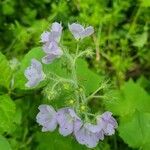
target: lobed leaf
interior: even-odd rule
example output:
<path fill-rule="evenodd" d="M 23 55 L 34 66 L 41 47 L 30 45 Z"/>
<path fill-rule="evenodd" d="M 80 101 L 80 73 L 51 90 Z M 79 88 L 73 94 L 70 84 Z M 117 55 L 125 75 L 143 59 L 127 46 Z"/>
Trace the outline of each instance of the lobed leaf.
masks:
<path fill-rule="evenodd" d="M 113 95 L 115 98 L 111 100 L 107 101 L 104 102 L 107 108 L 113 112 L 115 114 L 119 116 L 123 116 L 130 115 L 134 114 L 136 110 L 144 112 L 150 112 L 150 96 L 148 94 L 139 84 L 135 83 L 131 80 L 130 80 L 124 84 L 121 88 L 120 90 L 114 91 Z"/>
<path fill-rule="evenodd" d="M 143 150 L 148 150 L 150 145 L 150 113 L 145 113 L 137 111 L 133 114 L 133 116 L 127 118 L 122 120 L 120 123 L 119 129 L 119 133 L 121 137 L 128 145 L 134 148 L 139 148 Z"/>

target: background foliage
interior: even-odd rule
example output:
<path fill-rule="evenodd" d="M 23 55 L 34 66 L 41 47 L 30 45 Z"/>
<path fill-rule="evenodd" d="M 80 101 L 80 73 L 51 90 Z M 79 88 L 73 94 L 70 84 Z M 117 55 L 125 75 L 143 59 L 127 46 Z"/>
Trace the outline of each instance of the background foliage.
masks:
<path fill-rule="evenodd" d="M 91 39 L 87 38 L 82 45 L 83 50 L 86 47 L 93 50 L 95 54 L 79 61 L 77 68 L 79 80 L 83 83 L 87 90 L 87 94 L 95 90 L 100 82 L 104 79 L 109 80 L 110 87 L 105 90 L 107 99 L 92 100 L 89 104 L 94 111 L 111 110 L 116 117 L 119 123 L 119 127 L 116 134 L 112 137 L 108 137 L 97 146 L 94 150 L 129 150 L 133 149 L 150 150 L 150 95 L 148 94 L 150 91 L 150 46 L 149 39 L 150 21 L 149 17 L 150 13 L 150 0 L 127 0 L 123 1 L 119 0 L 58 0 L 28 0 L 24 1 L 20 0 L 1 0 L 0 3 L 0 89 L 0 150 L 51 150 L 55 149 L 62 150 L 62 149 L 69 150 L 81 149 L 86 150 L 87 148 L 78 144 L 71 136 L 64 138 L 56 132 L 52 133 L 41 133 L 40 128 L 35 121 L 38 105 L 45 103 L 54 103 L 50 99 L 57 99 L 57 107 L 66 101 L 63 95 L 58 96 L 56 91 L 50 95 L 46 95 L 46 89 L 42 92 L 43 83 L 36 88 L 31 90 L 26 89 L 24 85 L 26 81 L 23 74 L 24 70 L 29 64 L 32 57 L 39 59 L 43 56 L 40 46 L 40 34 L 49 27 L 52 22 L 57 21 L 63 23 L 65 35 L 62 41 L 63 45 L 68 47 L 73 51 L 75 44 L 70 34 L 66 29 L 69 22 L 78 22 L 87 25 L 91 25 L 95 27 L 95 32 Z M 45 71 L 52 70 L 63 76 L 67 76 L 63 66 L 59 60 L 43 68 Z M 65 97 L 67 97 L 69 90 L 68 86 L 64 85 Z"/>

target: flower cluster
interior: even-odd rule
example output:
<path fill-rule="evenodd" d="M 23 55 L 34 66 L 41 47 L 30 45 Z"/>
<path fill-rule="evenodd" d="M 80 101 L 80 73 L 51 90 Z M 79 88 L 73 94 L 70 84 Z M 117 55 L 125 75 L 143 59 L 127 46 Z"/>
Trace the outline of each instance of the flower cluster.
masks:
<path fill-rule="evenodd" d="M 43 51 L 47 54 L 42 58 L 42 62 L 45 64 L 48 64 L 52 62 L 53 60 L 62 56 L 63 52 L 60 47 L 59 44 L 61 38 L 62 30 L 63 29 L 60 23 L 56 22 L 54 22 L 51 27 L 51 29 L 50 31 L 46 31 L 41 34 L 41 41 L 43 44 Z M 31 66 L 30 66 L 26 69 L 24 73 L 25 77 L 29 80 L 26 84 L 27 87 L 33 87 L 39 84 L 45 77 L 45 75 L 42 70 L 42 65 L 38 60 L 34 59 L 32 59 L 31 62 Z M 73 35 L 75 39 L 82 39 L 86 37 L 91 35 L 94 31 L 93 27 L 90 26 L 84 29 L 85 28 L 81 25 L 76 23 L 72 23 L 74 24 L 68 25 L 70 31 Z"/>
<path fill-rule="evenodd" d="M 47 105 L 43 104 L 44 105 L 40 105 L 39 108 L 40 112 L 38 113 L 36 118 L 38 123 L 42 126 L 42 130 L 43 132 L 48 131 L 54 131 L 56 128 L 58 124 L 59 126 L 59 133 L 64 136 L 66 136 L 72 134 L 74 135 L 76 139 L 80 144 L 85 145 L 90 148 L 96 147 L 99 141 L 104 139 L 104 135 L 110 135 L 114 134 L 115 130 L 117 127 L 118 126 L 116 120 L 112 117 L 112 113 L 110 112 L 106 112 L 102 114 L 103 115 L 97 117 L 97 125 L 85 122 L 84 123 L 78 115 L 77 117 L 77 115 L 73 109 L 68 107 L 60 109 L 56 112 L 52 106 Z"/>
<path fill-rule="evenodd" d="M 96 147 L 99 141 L 99 140 L 103 140 L 105 135 L 110 135 L 114 134 L 117 127 L 118 126 L 116 120 L 112 116 L 112 112 L 106 112 L 96 117 L 96 124 L 91 124 L 87 115 L 88 113 L 86 109 L 83 114 L 80 112 L 80 116 L 84 115 L 85 121 L 82 120 L 71 107 L 62 108 L 56 111 L 52 106 L 46 105 L 44 104 L 39 106 L 40 111 L 37 115 L 36 119 L 38 123 L 42 126 L 42 132 L 50 131 L 54 131 L 59 125 L 59 133 L 64 136 L 69 136 L 67 135 L 73 134 L 76 139 L 80 144 L 85 145 L 90 148 Z M 42 48 L 46 55 L 42 59 L 43 64 L 50 64 L 53 60 L 62 56 L 63 52 L 60 46 L 60 42 L 62 31 L 62 27 L 60 23 L 54 22 L 51 27 L 50 31 L 43 32 L 41 36 L 41 41 L 43 44 Z M 66 50 L 64 54 L 70 63 L 72 68 L 71 73 L 71 79 L 67 79 L 56 75 L 57 78 L 54 79 L 55 84 L 53 85 L 52 90 L 60 81 L 72 83 L 75 93 L 75 97 L 77 105 L 74 107 L 77 112 L 80 107 L 86 105 L 88 100 L 92 96 L 86 97 L 85 92 L 81 90 L 77 91 L 80 87 L 77 77 L 76 68 L 76 62 L 77 58 L 88 52 L 80 52 L 77 45 L 76 55 L 72 55 Z M 33 58 L 31 61 L 31 65 L 25 70 L 24 75 L 28 80 L 25 85 L 28 87 L 32 87 L 37 86 L 40 82 L 44 80 L 46 76 L 43 71 L 42 64 L 37 60 Z M 68 28 L 76 40 L 81 40 L 86 37 L 90 36 L 94 31 L 93 27 L 91 26 L 85 28 L 81 25 L 76 23 L 71 23 L 73 24 L 68 24 Z M 95 93 L 102 88 L 98 88 Z M 55 78 L 55 73 L 54 76 Z"/>

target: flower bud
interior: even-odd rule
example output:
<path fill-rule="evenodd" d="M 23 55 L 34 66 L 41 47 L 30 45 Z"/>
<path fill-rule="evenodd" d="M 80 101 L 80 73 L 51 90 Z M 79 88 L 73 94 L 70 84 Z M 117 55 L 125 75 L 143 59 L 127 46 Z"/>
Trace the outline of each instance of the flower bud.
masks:
<path fill-rule="evenodd" d="M 74 100 L 72 98 L 69 102 L 70 104 L 74 104 Z"/>
<path fill-rule="evenodd" d="M 65 90 L 69 90 L 70 89 L 70 85 L 68 83 L 64 83 L 63 86 L 63 87 Z"/>
<path fill-rule="evenodd" d="M 83 105 L 80 107 L 81 111 L 85 111 L 86 110 L 86 106 L 84 105 Z"/>

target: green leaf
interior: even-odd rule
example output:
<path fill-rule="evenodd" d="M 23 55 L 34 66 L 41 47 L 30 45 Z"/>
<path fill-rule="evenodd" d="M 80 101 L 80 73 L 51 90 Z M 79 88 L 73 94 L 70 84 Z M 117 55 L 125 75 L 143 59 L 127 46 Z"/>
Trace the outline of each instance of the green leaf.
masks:
<path fill-rule="evenodd" d="M 0 52 L 0 85 L 4 86 L 4 87 L 8 88 L 10 84 L 12 73 L 12 71 L 9 65 L 9 63 L 4 55 Z"/>
<path fill-rule="evenodd" d="M 77 73 L 78 79 L 81 85 L 83 85 L 85 87 L 86 93 L 87 95 L 95 91 L 100 85 L 100 84 L 104 78 L 105 77 L 103 77 L 99 75 L 98 75 L 92 71 L 88 68 L 88 65 L 86 61 L 82 59 L 79 59 L 77 62 Z"/>
<path fill-rule="evenodd" d="M 81 149 L 79 150 L 84 150 L 88 149 L 86 147 L 79 144 L 78 144 L 74 138 L 75 137 L 67 136 L 69 137 L 64 137 L 58 133 L 58 131 L 50 133 L 46 133 L 38 132 L 36 134 L 36 142 L 40 143 L 37 146 L 36 150 L 57 150 L 55 149 L 60 150 L 74 150 Z"/>
<path fill-rule="evenodd" d="M 134 40 L 133 45 L 137 47 L 142 48 L 147 42 L 148 37 L 148 33 L 146 31 L 141 34 L 135 36 L 137 37 L 134 37 Z"/>
<path fill-rule="evenodd" d="M 130 80 L 124 84 L 121 88 L 120 90 L 114 91 L 112 99 L 113 100 L 105 101 L 104 102 L 107 108 L 115 114 L 120 116 L 124 116 L 130 114 L 130 115 L 134 113 L 137 110 L 144 112 L 150 112 L 150 96 L 148 94 L 139 84 L 135 83 L 131 80 Z"/>
<path fill-rule="evenodd" d="M 150 113 L 144 113 L 137 111 L 136 111 L 133 116 L 129 117 L 126 117 L 124 120 L 123 118 L 119 126 L 119 131 L 120 135 L 126 143 L 130 146 L 134 148 L 139 148 L 144 150 L 148 150 L 150 147 Z"/>
<path fill-rule="evenodd" d="M 0 149 L 3 150 L 12 150 L 10 146 L 10 145 L 6 139 L 7 138 L 4 138 L 1 134 L 0 136 Z"/>
<path fill-rule="evenodd" d="M 146 7 L 150 7 L 150 1 L 148 0 L 141 0 L 141 6 Z"/>
<path fill-rule="evenodd" d="M 11 99 L 10 97 L 6 95 L 2 95 L 1 97 L 0 95 L 0 133 L 7 132 L 9 132 L 10 131 L 12 126 L 14 122 L 14 116 L 16 111 L 15 108 L 16 110 L 15 104 Z"/>
<path fill-rule="evenodd" d="M 149 88 L 150 84 L 150 80 L 149 80 L 144 76 L 143 75 L 139 77 L 137 81 L 137 82 L 141 87 L 145 88 Z"/>

